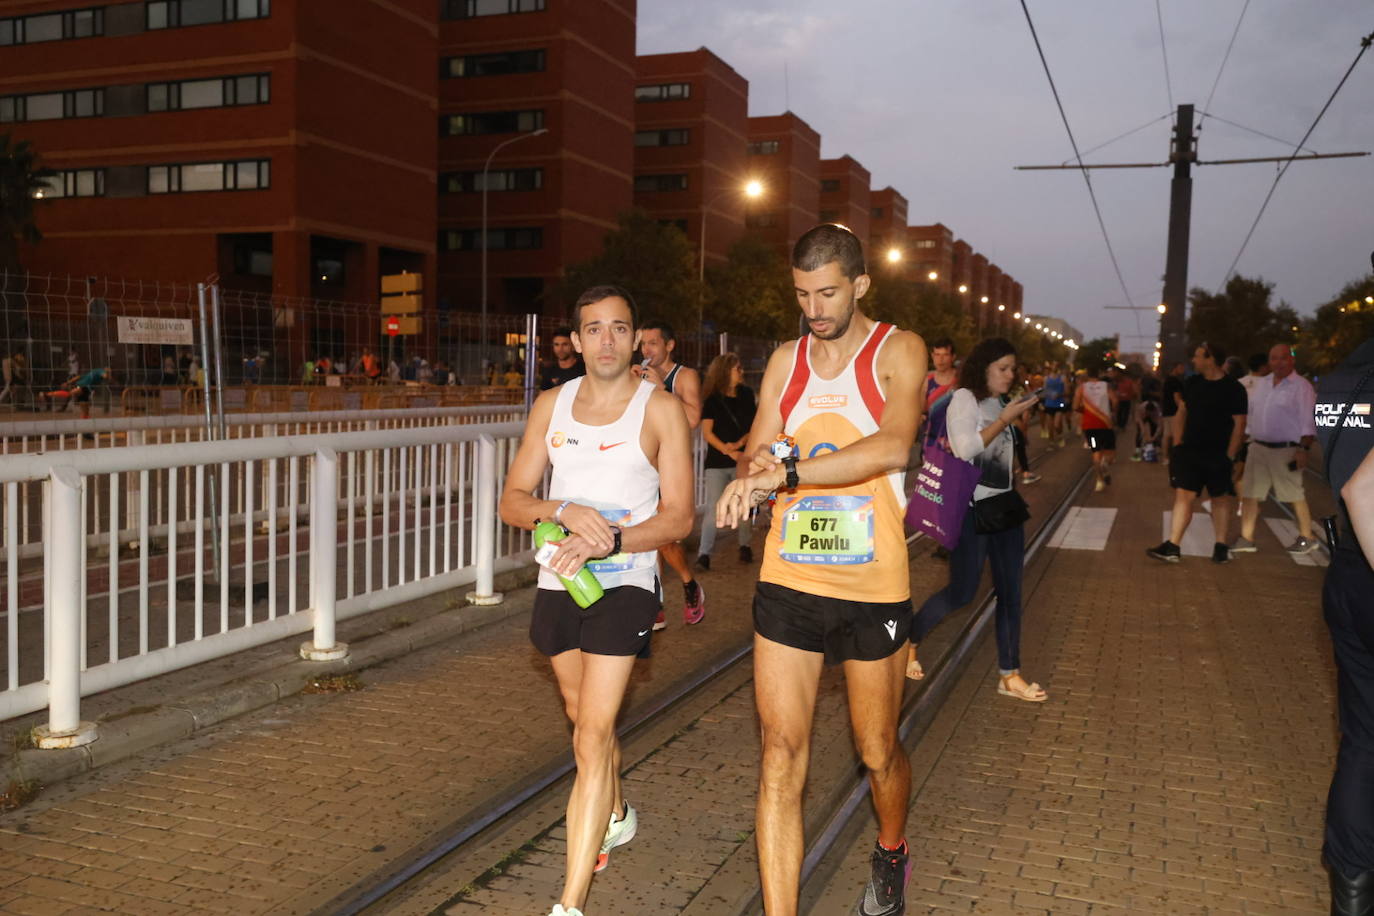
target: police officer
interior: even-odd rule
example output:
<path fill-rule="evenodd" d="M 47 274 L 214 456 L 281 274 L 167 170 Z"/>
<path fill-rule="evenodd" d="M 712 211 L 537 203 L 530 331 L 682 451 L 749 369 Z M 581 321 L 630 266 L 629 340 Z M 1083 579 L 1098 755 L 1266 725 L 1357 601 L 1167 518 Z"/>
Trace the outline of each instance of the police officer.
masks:
<path fill-rule="evenodd" d="M 1326 460 L 1327 479 L 1338 498 L 1338 516 L 1328 522 L 1328 536 L 1336 540 L 1324 585 L 1323 612 L 1331 634 L 1338 671 L 1338 696 L 1341 743 L 1328 799 L 1324 855 L 1330 871 L 1333 916 L 1353 916 L 1374 913 L 1374 607 L 1367 597 L 1374 592 L 1374 431 L 1374 341 L 1366 340 L 1339 368 L 1321 381 L 1316 404 L 1316 427 Z"/>

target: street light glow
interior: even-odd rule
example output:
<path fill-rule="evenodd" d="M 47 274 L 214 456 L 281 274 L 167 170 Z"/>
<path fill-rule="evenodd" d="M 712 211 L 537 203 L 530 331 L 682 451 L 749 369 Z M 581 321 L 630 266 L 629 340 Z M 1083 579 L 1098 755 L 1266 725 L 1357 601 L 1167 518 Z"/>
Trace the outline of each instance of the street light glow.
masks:
<path fill-rule="evenodd" d="M 1005 311 L 1005 305 L 1000 303 L 997 307 L 997 311 L 1001 312 Z"/>
<path fill-rule="evenodd" d="M 1156 311 L 1161 315 L 1165 314 L 1167 310 L 1167 306 L 1162 303 L 1156 307 Z"/>
<path fill-rule="evenodd" d="M 896 247 L 888 248 L 886 255 L 888 262 L 894 264 L 900 262 L 902 259 L 902 251 Z"/>
<path fill-rule="evenodd" d="M 967 285 L 961 284 L 958 288 L 958 292 L 965 295 L 968 291 Z"/>
<path fill-rule="evenodd" d="M 1162 341 L 1156 341 L 1154 345 L 1155 350 L 1158 350 L 1162 349 Z"/>
<path fill-rule="evenodd" d="M 744 188 L 745 195 L 749 198 L 757 198 L 761 197 L 764 191 L 764 187 L 761 181 L 754 179 L 747 182 Z"/>
<path fill-rule="evenodd" d="M 1021 319 L 1022 316 L 1020 312 L 1014 312 L 1013 317 L 1013 318 L 1017 320 Z"/>
<path fill-rule="evenodd" d="M 989 300 L 988 296 L 984 295 L 986 296 L 982 296 L 980 300 L 982 304 L 986 304 L 990 301 Z"/>
<path fill-rule="evenodd" d="M 934 271 L 930 271 L 928 274 L 928 278 L 930 281 L 934 281 L 938 280 L 938 272 Z"/>

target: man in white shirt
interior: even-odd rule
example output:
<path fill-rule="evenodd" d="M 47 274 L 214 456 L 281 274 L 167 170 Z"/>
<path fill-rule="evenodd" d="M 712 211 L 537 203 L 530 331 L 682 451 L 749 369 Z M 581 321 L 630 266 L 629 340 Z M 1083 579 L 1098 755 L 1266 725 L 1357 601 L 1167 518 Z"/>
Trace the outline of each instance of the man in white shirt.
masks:
<path fill-rule="evenodd" d="M 1315 391 L 1310 382 L 1294 372 L 1294 353 L 1288 344 L 1273 346 L 1269 354 L 1270 374 L 1259 378 L 1248 388 L 1250 448 L 1241 486 L 1242 504 L 1241 535 L 1231 548 L 1232 553 L 1255 552 L 1254 533 L 1261 503 L 1272 491 L 1278 500 L 1292 504 L 1298 522 L 1299 536 L 1287 549 L 1292 554 L 1302 554 L 1317 549 L 1318 543 L 1313 536 L 1312 519 L 1303 488 L 1303 474 L 1308 462 L 1308 452 L 1316 434 L 1314 419 Z"/>

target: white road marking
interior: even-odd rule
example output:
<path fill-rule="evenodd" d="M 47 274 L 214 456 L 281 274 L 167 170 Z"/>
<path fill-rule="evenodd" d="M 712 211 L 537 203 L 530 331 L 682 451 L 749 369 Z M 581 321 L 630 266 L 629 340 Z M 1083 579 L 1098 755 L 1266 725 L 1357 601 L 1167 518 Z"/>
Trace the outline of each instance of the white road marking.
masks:
<path fill-rule="evenodd" d="M 1109 538 L 1118 508 L 1092 508 L 1076 506 L 1069 510 L 1049 543 L 1049 547 L 1058 548 L 1103 551 Z"/>
<path fill-rule="evenodd" d="M 1295 541 L 1299 534 L 1296 524 L 1287 518 L 1265 517 L 1264 521 L 1274 534 L 1281 546 L 1285 547 Z M 1329 561 L 1324 551 L 1319 548 L 1305 554 L 1291 554 L 1285 550 L 1281 551 L 1291 558 L 1297 565 L 1308 566 L 1326 567 Z"/>
<path fill-rule="evenodd" d="M 1180 545 L 1182 555 L 1187 556 L 1211 557 L 1215 541 L 1215 537 L 1210 514 L 1194 512 Z M 1171 537 L 1171 510 L 1167 510 L 1162 513 L 1162 537 L 1166 540 Z"/>

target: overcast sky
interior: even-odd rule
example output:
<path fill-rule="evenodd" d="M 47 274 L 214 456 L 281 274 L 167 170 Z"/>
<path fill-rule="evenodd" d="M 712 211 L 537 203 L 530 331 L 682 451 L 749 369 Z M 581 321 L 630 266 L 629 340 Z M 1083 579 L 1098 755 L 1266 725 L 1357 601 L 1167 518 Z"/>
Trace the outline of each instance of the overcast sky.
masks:
<path fill-rule="evenodd" d="M 710 48 L 750 81 L 750 115 L 770 115 L 790 108 L 821 133 L 823 158 L 851 154 L 872 172 L 874 189 L 890 184 L 910 200 L 910 223 L 942 222 L 1023 284 L 1027 310 L 1062 317 L 1090 337 L 1122 332 L 1122 348 L 1150 349 L 1158 316 L 1103 308 L 1127 303 L 1111 265 L 1080 171 L 1017 172 L 1013 165 L 1060 163 L 1073 155 L 1019 3 L 1007 0 L 639 0 L 639 54 Z M 1287 155 L 1301 138 L 1374 27 L 1374 5 L 1365 0 L 1252 0 L 1209 108 L 1211 114 L 1289 141 L 1278 143 L 1212 119 L 1204 119 L 1199 144 L 1200 159 Z M 1163 116 L 1163 120 L 1084 159 L 1088 162 L 1160 162 L 1166 160 L 1172 119 L 1155 4 L 1146 0 L 1031 0 L 1028 4 L 1081 151 Z M 1374 157 L 1292 164 L 1236 269 L 1276 283 L 1276 295 L 1306 314 L 1369 269 L 1374 240 Z M 1102 213 L 1134 305 L 1152 307 L 1160 300 L 1165 258 L 1171 168 L 1092 172 Z M 1189 286 L 1219 287 L 1277 171 L 1274 164 L 1195 167 Z M 1173 102 L 1203 109 L 1245 0 L 1161 0 Z M 1366 53 L 1307 144 L 1318 152 L 1374 151 L 1374 55 Z"/>

